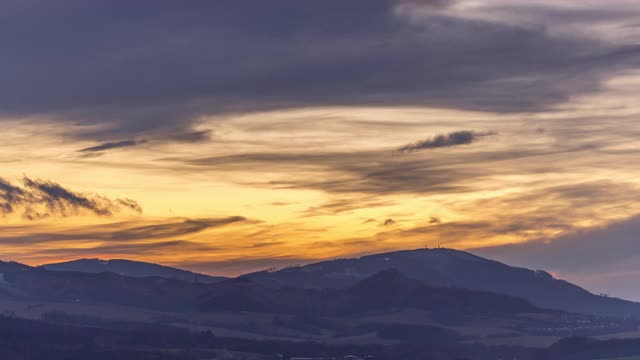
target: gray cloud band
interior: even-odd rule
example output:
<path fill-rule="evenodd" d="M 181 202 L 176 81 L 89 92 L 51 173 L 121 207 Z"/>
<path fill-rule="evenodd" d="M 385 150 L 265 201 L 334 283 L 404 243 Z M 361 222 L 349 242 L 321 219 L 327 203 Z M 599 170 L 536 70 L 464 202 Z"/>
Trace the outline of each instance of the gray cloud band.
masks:
<path fill-rule="evenodd" d="M 131 134 L 198 142 L 208 136 L 191 128 L 200 115 L 313 105 L 417 105 L 502 112 L 542 110 L 578 94 L 594 91 L 612 73 L 638 65 L 638 49 L 576 37 L 552 35 L 543 28 L 516 26 L 509 22 L 474 20 L 441 12 L 450 1 L 359 0 L 344 2 L 312 2 L 289 0 L 262 1 L 254 0 L 193 1 L 189 7 L 168 0 L 131 2 L 122 0 L 92 4 L 75 0 L 60 0 L 55 5 L 39 0 L 11 0 L 0 3 L 0 44 L 7 49 L 0 74 L 0 111 L 4 117 L 39 115 L 60 120 L 106 125 L 74 136 L 102 139 Z M 398 6 L 419 6 L 423 15 L 419 21 L 408 19 L 397 11 Z M 573 18 L 590 20 L 579 12 Z"/>

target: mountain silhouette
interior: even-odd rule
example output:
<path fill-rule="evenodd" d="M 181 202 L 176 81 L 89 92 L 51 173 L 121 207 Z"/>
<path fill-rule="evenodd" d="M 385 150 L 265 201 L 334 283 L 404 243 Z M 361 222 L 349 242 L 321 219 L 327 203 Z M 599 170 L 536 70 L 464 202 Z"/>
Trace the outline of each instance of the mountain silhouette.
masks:
<path fill-rule="evenodd" d="M 393 309 L 412 308 L 433 311 L 437 310 L 464 315 L 532 313 L 542 311 L 523 300 L 503 295 L 473 290 L 431 287 L 420 281 L 411 279 L 394 269 L 387 269 L 362 280 L 347 288 L 335 289 L 315 289 L 291 287 L 272 287 L 241 277 L 210 284 L 188 282 L 158 277 L 133 278 L 110 272 L 94 273 L 51 271 L 41 267 L 33 268 L 13 267 L 3 274 L 4 283 L 1 288 L 7 295 L 18 294 L 15 298 L 31 301 L 47 302 L 119 305 L 165 311 L 243 311 L 300 315 L 312 314 L 341 316 Z"/>
<path fill-rule="evenodd" d="M 79 259 L 72 261 L 42 265 L 43 268 L 54 271 L 72 271 L 90 273 L 96 273 L 111 272 L 131 277 L 160 277 L 185 281 L 189 282 L 212 283 L 218 282 L 227 278 L 223 277 L 217 277 L 193 272 L 186 270 L 151 263 L 119 259 L 106 260 L 98 259 Z"/>
<path fill-rule="evenodd" d="M 580 287 L 565 281 L 553 278 L 549 273 L 543 271 L 514 267 L 465 252 L 449 249 L 439 248 L 399 251 L 365 256 L 358 258 L 325 261 L 304 266 L 288 268 L 277 271 L 265 271 L 244 275 L 250 279 L 266 286 L 276 287 L 291 286 L 309 288 L 347 288 L 366 278 L 383 270 L 394 268 L 409 278 L 418 280 L 431 286 L 449 288 L 461 288 L 503 294 L 524 299 L 539 307 L 598 315 L 617 316 L 640 316 L 640 303 L 595 295 Z"/>
<path fill-rule="evenodd" d="M 465 252 L 449 249 L 419 249 L 376 254 L 358 258 L 333 260 L 275 271 L 257 272 L 233 279 L 203 275 L 155 264 L 123 260 L 84 259 L 34 268 L 14 262 L 0 262 L 0 296 L 17 298 L 36 297 L 53 301 L 89 301 L 172 309 L 219 309 L 277 311 L 286 311 L 287 307 L 302 308 L 297 302 L 328 308 L 338 307 L 347 312 L 348 305 L 340 305 L 339 301 L 350 303 L 349 296 L 357 297 L 360 304 L 367 304 L 375 298 L 379 302 L 371 305 L 380 306 L 385 300 L 389 306 L 399 305 L 399 299 L 420 296 L 429 289 L 438 289 L 438 296 L 448 297 L 451 302 L 457 301 L 455 296 L 466 296 L 463 291 L 473 291 L 476 299 L 481 299 L 480 294 L 499 294 L 524 300 L 539 308 L 560 310 L 587 314 L 624 317 L 632 316 L 640 317 L 640 303 L 595 295 L 576 285 L 555 278 L 544 271 L 513 267 Z M 321 289 L 346 290 L 339 293 L 329 292 L 339 300 L 322 303 L 308 300 L 310 296 L 323 298 L 327 292 Z"/>

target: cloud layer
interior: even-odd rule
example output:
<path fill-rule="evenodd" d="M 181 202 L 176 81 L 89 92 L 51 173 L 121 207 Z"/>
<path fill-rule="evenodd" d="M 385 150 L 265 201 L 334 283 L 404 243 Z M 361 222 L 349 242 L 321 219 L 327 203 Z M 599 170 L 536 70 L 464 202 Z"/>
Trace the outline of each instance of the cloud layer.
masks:
<path fill-rule="evenodd" d="M 7 50 L 0 75 L 0 110 L 5 117 L 35 116 L 92 125 L 76 135 L 101 138 L 146 133 L 161 137 L 198 141 L 206 135 L 190 128 L 204 115 L 315 105 L 412 105 L 508 112 L 540 110 L 600 87 L 602 81 L 616 72 L 637 66 L 638 48 L 585 37 L 583 33 L 552 33 L 543 28 L 513 21 L 517 11 L 500 13 L 490 6 L 478 14 L 492 14 L 481 18 L 457 9 L 465 4 L 449 1 L 358 0 L 346 2 L 270 1 L 250 0 L 194 1 L 187 7 L 172 1 L 112 1 L 105 5 L 75 0 L 62 0 L 53 5 L 40 0 L 8 0 L 1 4 L 0 41 Z M 569 10 L 546 27 L 552 28 L 571 16 L 578 22 L 592 20 L 579 9 Z M 623 23 L 629 18 L 622 11 L 608 16 Z M 555 9 L 542 6 L 535 10 L 540 14 L 554 14 Z"/>

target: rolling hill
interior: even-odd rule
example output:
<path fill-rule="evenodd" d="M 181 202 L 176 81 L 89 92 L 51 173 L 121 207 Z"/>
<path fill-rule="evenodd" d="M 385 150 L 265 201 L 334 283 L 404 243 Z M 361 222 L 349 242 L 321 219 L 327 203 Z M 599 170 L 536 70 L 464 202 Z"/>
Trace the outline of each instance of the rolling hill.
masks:
<path fill-rule="evenodd" d="M 72 282 L 84 282 L 80 288 L 89 286 L 92 281 L 108 283 L 116 282 L 127 283 L 132 293 L 136 288 L 153 289 L 156 295 L 164 292 L 157 289 L 160 283 L 169 288 L 167 296 L 172 297 L 172 286 L 177 286 L 182 291 L 193 291 L 206 298 L 206 294 L 200 293 L 201 286 L 175 285 L 182 282 L 194 285 L 219 285 L 235 291 L 242 287 L 240 283 L 250 280 L 251 285 L 243 284 L 245 288 L 253 288 L 257 285 L 262 286 L 261 295 L 267 297 L 268 289 L 283 289 L 289 287 L 304 289 L 346 289 L 365 279 L 388 269 L 395 269 L 408 278 L 434 288 L 458 288 L 506 295 L 527 300 L 537 307 L 604 316 L 626 317 L 631 316 L 640 317 L 640 303 L 599 296 L 568 282 L 554 278 L 546 272 L 510 266 L 465 252 L 449 249 L 419 249 L 378 254 L 358 258 L 331 260 L 298 267 L 287 268 L 277 271 L 263 271 L 246 275 L 241 279 L 230 280 L 150 263 L 122 260 L 83 259 L 69 262 L 44 265 L 38 269 L 48 271 L 37 276 L 29 272 L 20 276 L 31 277 L 34 284 L 39 283 L 36 279 L 46 277 L 52 283 L 57 283 L 59 278 L 74 278 Z M 6 283 L 6 273 L 33 269 L 28 266 L 12 262 L 1 262 L 0 273 L 5 274 L 0 281 Z M 0 287 L 0 293 L 20 294 L 16 289 L 10 289 L 5 285 Z M 107 273 L 122 275 L 122 277 L 115 277 Z M 51 289 L 56 293 L 60 293 L 60 289 Z M 40 286 L 47 287 L 45 283 L 40 282 Z"/>
<path fill-rule="evenodd" d="M 217 277 L 193 272 L 186 270 L 151 263 L 119 259 L 106 260 L 98 259 L 79 259 L 73 261 L 57 263 L 47 264 L 40 266 L 48 270 L 55 271 L 71 271 L 89 273 L 97 273 L 110 272 L 131 277 L 160 277 L 190 282 L 205 283 L 214 283 L 227 279 L 224 277 Z"/>
<path fill-rule="evenodd" d="M 640 303 L 599 296 L 568 282 L 553 278 L 549 273 L 510 266 L 465 252 L 449 249 L 419 249 L 378 254 L 349 259 L 341 259 L 321 262 L 299 267 L 288 268 L 277 271 L 264 271 L 245 275 L 250 279 L 266 286 L 276 287 L 291 286 L 306 288 L 344 288 L 352 286 L 363 279 L 386 269 L 395 268 L 408 277 L 436 287 L 462 288 L 504 294 L 528 300 L 537 307 L 608 316 L 633 316 L 640 317 Z"/>
<path fill-rule="evenodd" d="M 4 282 L 3 287 L 8 292 L 21 295 L 22 299 L 33 301 L 120 305 L 163 311 L 243 311 L 300 315 L 304 314 L 344 316 L 379 310 L 410 308 L 428 310 L 444 310 L 467 315 L 533 313 L 543 311 L 523 300 L 504 295 L 464 289 L 442 288 L 428 286 L 422 282 L 408 278 L 396 270 L 385 270 L 344 289 L 307 289 L 291 287 L 268 287 L 243 277 L 211 284 L 195 283 L 158 277 L 135 278 L 108 272 L 98 273 L 51 271 L 44 268 L 16 268 L 3 273 Z"/>

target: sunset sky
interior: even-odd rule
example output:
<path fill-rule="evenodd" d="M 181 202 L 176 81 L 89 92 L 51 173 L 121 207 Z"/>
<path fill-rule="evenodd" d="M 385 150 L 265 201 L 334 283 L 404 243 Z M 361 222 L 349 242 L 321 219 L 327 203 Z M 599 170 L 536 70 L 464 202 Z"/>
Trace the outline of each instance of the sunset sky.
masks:
<path fill-rule="evenodd" d="M 640 300 L 640 6 L 638 0 L 388 0 L 312 1 L 288 0 L 154 1 L 7 0 L 0 2 L 0 123 L 2 127 L 0 146 L 0 259 L 36 264 L 80 258 L 124 258 L 162 263 L 213 274 L 232 275 L 260 269 L 392 250 L 442 246 L 468 250 L 518 266 L 540 268 L 595 291 Z"/>

